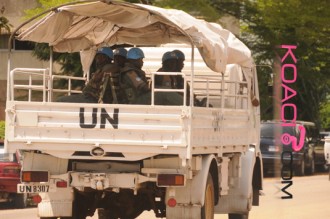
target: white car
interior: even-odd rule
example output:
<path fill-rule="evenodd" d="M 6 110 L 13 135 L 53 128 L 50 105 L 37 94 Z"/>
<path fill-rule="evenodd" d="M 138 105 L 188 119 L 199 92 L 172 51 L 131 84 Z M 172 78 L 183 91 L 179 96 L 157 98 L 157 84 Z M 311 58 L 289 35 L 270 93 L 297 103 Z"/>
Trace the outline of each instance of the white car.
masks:
<path fill-rule="evenodd" d="M 324 153 L 327 167 L 328 166 L 330 166 L 330 136 L 328 135 L 329 136 L 325 136 Z M 329 176 L 330 174 L 330 167 L 329 169 Z"/>
<path fill-rule="evenodd" d="M 320 137 L 322 142 L 324 142 L 324 152 L 326 164 L 327 165 L 329 166 L 330 164 L 330 132 L 320 132 Z"/>

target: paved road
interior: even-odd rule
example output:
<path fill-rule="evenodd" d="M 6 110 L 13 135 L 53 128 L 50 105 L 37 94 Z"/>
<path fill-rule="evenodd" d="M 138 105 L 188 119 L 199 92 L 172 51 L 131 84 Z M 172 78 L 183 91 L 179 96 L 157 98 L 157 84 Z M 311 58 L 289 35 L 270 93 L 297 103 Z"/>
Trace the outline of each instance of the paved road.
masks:
<path fill-rule="evenodd" d="M 293 199 L 282 200 L 279 196 L 285 195 L 279 190 L 284 186 L 279 182 L 279 178 L 266 178 L 264 181 L 264 189 L 263 191 L 265 195 L 261 197 L 261 206 L 253 208 L 250 214 L 250 219 L 325 219 L 330 218 L 330 210 L 329 206 L 330 202 L 330 182 L 328 179 L 328 175 L 324 174 L 301 177 L 294 177 L 292 186 L 287 189 L 293 195 Z M 0 219 L 36 219 L 36 208 L 32 208 L 21 210 L 6 209 L 6 208 L 0 205 Z M 137 219 L 155 219 L 153 212 L 145 212 Z M 228 217 L 224 215 L 216 215 L 214 219 L 225 219 Z M 97 216 L 95 216 L 88 219 L 97 219 Z"/>

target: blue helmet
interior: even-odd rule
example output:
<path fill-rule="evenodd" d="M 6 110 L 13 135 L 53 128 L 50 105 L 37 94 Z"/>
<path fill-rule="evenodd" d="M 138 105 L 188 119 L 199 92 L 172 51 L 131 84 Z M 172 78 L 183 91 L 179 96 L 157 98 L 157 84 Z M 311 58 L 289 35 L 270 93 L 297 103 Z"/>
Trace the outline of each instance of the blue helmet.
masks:
<path fill-rule="evenodd" d="M 128 51 L 124 48 L 118 48 L 114 50 L 114 55 L 117 55 L 122 56 L 126 58 L 127 52 Z"/>
<path fill-rule="evenodd" d="M 163 54 L 162 61 L 163 62 L 167 60 L 174 59 L 178 59 L 177 55 L 173 52 L 169 52 L 171 51 L 167 52 L 166 52 Z"/>
<path fill-rule="evenodd" d="M 101 48 L 98 52 L 97 50 L 97 54 L 103 54 L 107 56 L 111 59 L 113 59 L 113 52 L 111 48 L 109 47 L 105 47 Z"/>
<path fill-rule="evenodd" d="M 172 53 L 173 51 L 176 55 L 178 59 L 182 59 L 185 60 L 185 56 L 183 52 L 179 50 L 173 50 Z"/>
<path fill-rule="evenodd" d="M 132 59 L 136 60 L 138 59 L 145 58 L 143 51 L 139 48 L 133 47 L 135 48 L 131 48 L 127 53 L 127 54 L 126 58 L 128 59 Z"/>

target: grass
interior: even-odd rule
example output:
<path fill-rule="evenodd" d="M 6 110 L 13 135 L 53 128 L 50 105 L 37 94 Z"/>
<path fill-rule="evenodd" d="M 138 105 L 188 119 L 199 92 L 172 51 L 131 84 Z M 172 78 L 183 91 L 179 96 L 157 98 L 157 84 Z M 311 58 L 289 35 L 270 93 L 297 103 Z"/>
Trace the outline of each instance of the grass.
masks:
<path fill-rule="evenodd" d="M 5 137 L 5 121 L 0 121 L 0 139 L 4 139 Z"/>

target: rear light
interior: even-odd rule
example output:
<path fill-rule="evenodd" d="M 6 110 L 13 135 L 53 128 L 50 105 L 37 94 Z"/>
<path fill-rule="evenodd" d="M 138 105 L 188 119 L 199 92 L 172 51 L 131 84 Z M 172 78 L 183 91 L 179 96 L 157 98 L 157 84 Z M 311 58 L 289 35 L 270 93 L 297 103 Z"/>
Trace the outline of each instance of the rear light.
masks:
<path fill-rule="evenodd" d="M 174 198 L 170 198 L 167 203 L 168 206 L 171 207 L 175 207 L 177 203 L 175 199 Z"/>
<path fill-rule="evenodd" d="M 157 177 L 157 186 L 184 186 L 185 179 L 184 181 L 184 175 L 180 174 L 159 174 Z"/>
<path fill-rule="evenodd" d="M 67 181 L 57 181 L 56 183 L 56 187 L 61 188 L 67 188 Z"/>
<path fill-rule="evenodd" d="M 21 180 L 23 182 L 48 182 L 49 176 L 48 171 L 22 171 Z"/>
<path fill-rule="evenodd" d="M 20 174 L 20 170 L 21 170 L 20 166 L 5 166 L 3 169 L 3 174 L 17 176 L 21 175 Z"/>
<path fill-rule="evenodd" d="M 42 199 L 40 195 L 36 195 L 32 197 L 33 203 L 38 204 L 42 201 Z"/>

